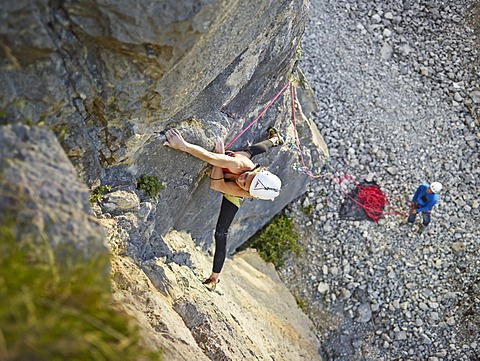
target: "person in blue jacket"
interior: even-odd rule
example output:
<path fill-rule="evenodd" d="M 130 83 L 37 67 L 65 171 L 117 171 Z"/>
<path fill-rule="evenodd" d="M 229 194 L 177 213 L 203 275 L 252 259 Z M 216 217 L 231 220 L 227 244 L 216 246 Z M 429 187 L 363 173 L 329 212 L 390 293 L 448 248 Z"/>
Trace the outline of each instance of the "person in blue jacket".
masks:
<path fill-rule="evenodd" d="M 417 213 L 422 213 L 423 221 L 423 227 L 427 227 L 431 220 L 431 211 L 433 207 L 436 203 L 438 199 L 437 194 L 442 188 L 442 184 L 438 182 L 434 182 L 430 184 L 421 184 L 417 189 L 412 199 L 412 201 L 408 219 L 408 225 L 413 226 Z"/>

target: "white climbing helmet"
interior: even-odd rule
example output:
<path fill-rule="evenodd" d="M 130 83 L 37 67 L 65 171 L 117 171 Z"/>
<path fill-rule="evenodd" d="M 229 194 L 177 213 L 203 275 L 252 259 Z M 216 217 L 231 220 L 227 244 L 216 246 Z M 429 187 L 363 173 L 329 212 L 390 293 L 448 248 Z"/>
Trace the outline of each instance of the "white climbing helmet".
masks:
<path fill-rule="evenodd" d="M 272 200 L 280 194 L 281 188 L 281 180 L 275 175 L 265 170 L 263 170 L 256 174 L 251 183 L 249 190 L 249 192 L 253 197 L 265 200 Z"/>
<path fill-rule="evenodd" d="M 433 182 L 432 184 L 431 182 L 430 188 L 433 193 L 437 193 L 441 191 L 442 188 L 442 184 L 438 182 Z"/>

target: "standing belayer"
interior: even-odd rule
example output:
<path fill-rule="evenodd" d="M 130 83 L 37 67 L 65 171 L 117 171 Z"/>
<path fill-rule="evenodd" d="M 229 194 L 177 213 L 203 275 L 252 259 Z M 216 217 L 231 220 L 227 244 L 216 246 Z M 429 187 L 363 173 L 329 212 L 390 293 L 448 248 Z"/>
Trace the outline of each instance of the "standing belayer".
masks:
<path fill-rule="evenodd" d="M 417 189 L 412 199 L 411 204 L 408 220 L 408 225 L 413 226 L 417 214 L 422 213 L 423 222 L 422 225 L 423 226 L 422 230 L 427 227 L 430 223 L 431 219 L 431 211 L 433 207 L 438 201 L 437 193 L 442 189 L 442 184 L 438 182 L 434 182 L 430 184 L 421 184 Z"/>
<path fill-rule="evenodd" d="M 215 139 L 215 153 L 208 151 L 201 147 L 190 143 L 185 140 L 177 129 L 171 129 L 166 132 L 167 141 L 164 145 L 187 153 L 212 165 L 209 187 L 223 194 L 220 212 L 215 230 L 215 250 L 211 276 L 202 283 L 210 290 L 214 290 L 218 281 L 226 256 L 226 246 L 228 230 L 241 204 L 242 198 L 256 198 L 266 200 L 272 200 L 280 194 L 281 188 L 281 180 L 275 175 L 252 162 L 251 158 L 265 152 L 270 148 L 281 144 L 282 140 L 274 128 L 268 128 L 268 139 L 252 145 L 240 151 L 225 153 L 223 141 L 219 139 Z"/>

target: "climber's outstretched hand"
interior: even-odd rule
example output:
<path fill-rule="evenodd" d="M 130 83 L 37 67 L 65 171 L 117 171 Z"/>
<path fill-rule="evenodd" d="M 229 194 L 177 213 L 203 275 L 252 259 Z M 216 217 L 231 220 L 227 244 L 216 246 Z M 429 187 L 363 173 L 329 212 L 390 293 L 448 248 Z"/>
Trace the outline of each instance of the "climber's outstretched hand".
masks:
<path fill-rule="evenodd" d="M 164 146 L 167 146 L 174 149 L 185 151 L 185 148 L 186 150 L 188 144 L 184 139 L 178 130 L 174 128 L 170 129 L 165 133 L 167 141 L 165 143 L 164 141 Z"/>

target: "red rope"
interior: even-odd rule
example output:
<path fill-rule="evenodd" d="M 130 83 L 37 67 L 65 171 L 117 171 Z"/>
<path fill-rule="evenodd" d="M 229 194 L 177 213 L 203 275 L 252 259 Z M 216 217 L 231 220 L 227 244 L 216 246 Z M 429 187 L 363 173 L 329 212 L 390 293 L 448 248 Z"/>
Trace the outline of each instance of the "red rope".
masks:
<path fill-rule="evenodd" d="M 227 149 L 241 136 L 254 124 L 259 120 L 259 119 L 268 109 L 284 91 L 291 82 L 289 80 L 284 86 L 275 96 L 267 105 L 255 119 L 243 130 L 229 143 L 228 142 L 227 146 L 224 148 Z"/>
<path fill-rule="evenodd" d="M 367 216 L 376 222 L 382 217 L 384 213 L 383 211 L 385 206 L 387 202 L 386 198 L 378 187 L 374 185 L 370 186 L 358 186 L 359 190 L 357 196 L 358 201 L 361 205 L 361 208 L 365 211 Z"/>
<path fill-rule="evenodd" d="M 364 209 L 367 216 L 376 222 L 384 216 L 394 214 L 404 216 L 408 214 L 408 212 L 395 211 L 389 204 L 388 198 L 386 197 L 376 185 L 362 186 L 357 183 L 351 175 L 344 175 L 340 178 L 332 177 L 333 181 L 337 183 L 340 186 L 343 181 L 348 180 L 352 180 L 355 186 L 358 190 L 356 198 L 355 198 L 349 193 L 339 187 L 340 191 L 360 208 Z M 392 209 L 388 211 L 384 211 L 386 207 Z"/>

